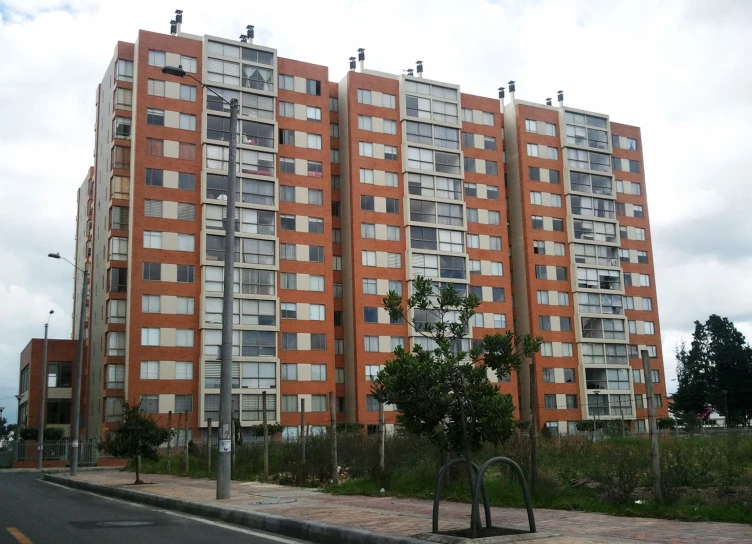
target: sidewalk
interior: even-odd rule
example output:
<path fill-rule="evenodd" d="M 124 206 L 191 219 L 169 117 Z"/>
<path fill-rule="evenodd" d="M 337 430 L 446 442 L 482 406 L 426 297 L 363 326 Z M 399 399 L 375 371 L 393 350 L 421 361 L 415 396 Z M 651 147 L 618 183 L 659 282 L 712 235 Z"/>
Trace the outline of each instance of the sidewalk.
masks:
<path fill-rule="evenodd" d="M 307 489 L 252 482 L 232 484 L 232 500 L 220 501 L 215 500 L 216 484 L 213 480 L 199 480 L 162 475 L 144 474 L 141 479 L 154 485 L 132 486 L 135 474 L 113 471 L 81 473 L 75 478 L 76 482 L 104 485 L 114 492 L 126 489 L 160 497 L 160 505 L 169 509 L 169 498 L 207 506 L 214 505 L 241 512 L 268 515 L 339 526 L 344 529 L 358 529 L 402 538 L 431 532 L 432 501 L 385 497 L 335 496 Z M 543 540 L 546 544 L 592 544 L 608 542 L 613 544 L 646 543 L 676 544 L 725 543 L 752 543 L 752 526 L 739 524 L 704 522 L 686 522 L 641 518 L 616 517 L 599 514 L 541 509 L 535 509 L 538 532 L 559 535 Z M 440 530 L 468 528 L 470 509 L 469 504 L 441 502 Z M 519 509 L 493 507 L 492 519 L 495 526 L 527 530 L 526 511 Z M 72 483 L 69 476 L 56 475 L 48 478 L 60 483 Z"/>

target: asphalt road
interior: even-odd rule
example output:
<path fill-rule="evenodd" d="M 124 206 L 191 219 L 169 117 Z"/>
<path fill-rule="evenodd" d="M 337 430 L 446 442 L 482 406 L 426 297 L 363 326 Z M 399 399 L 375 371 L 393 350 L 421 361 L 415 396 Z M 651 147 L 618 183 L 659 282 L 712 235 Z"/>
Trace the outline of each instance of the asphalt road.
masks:
<path fill-rule="evenodd" d="M 34 473 L 0 473 L 0 544 L 50 544 L 73 543 L 110 544 L 147 544 L 168 542 L 172 544 L 208 543 L 235 544 L 297 544 L 301 541 L 192 517 L 155 508 L 106 498 L 40 481 L 41 475 Z"/>

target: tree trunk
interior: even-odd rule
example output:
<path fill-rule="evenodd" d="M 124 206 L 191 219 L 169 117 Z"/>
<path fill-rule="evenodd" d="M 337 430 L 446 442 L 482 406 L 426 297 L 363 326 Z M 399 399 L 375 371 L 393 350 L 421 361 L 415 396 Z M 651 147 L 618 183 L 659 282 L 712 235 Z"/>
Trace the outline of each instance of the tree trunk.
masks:
<path fill-rule="evenodd" d="M 141 460 L 141 456 L 137 455 L 135 460 L 136 468 L 136 480 L 133 484 L 138 485 L 142 483 L 140 479 Z"/>
<path fill-rule="evenodd" d="M 464 402 L 460 402 L 460 407 L 461 423 L 463 439 L 465 462 L 470 488 L 470 498 L 472 499 L 476 482 L 473 467 L 473 460 L 471 442 L 468 434 Z M 475 519 L 471 519 L 471 531 L 474 524 L 477 528 L 481 528 L 479 508 Z"/>

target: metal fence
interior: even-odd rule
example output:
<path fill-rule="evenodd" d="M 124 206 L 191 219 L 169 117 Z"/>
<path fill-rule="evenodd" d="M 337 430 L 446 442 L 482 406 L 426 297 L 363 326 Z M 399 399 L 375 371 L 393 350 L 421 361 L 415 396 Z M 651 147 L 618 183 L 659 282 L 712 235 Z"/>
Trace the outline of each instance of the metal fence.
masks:
<path fill-rule="evenodd" d="M 57 441 L 45 441 L 43 444 L 43 461 L 66 461 L 66 464 L 70 464 L 71 446 L 71 442 L 68 438 Z M 78 460 L 79 466 L 93 466 L 97 464 L 97 460 L 101 458 L 108 458 L 112 456 L 100 450 L 98 442 L 94 441 L 80 441 L 78 451 Z M 36 460 L 38 457 L 38 442 L 35 440 L 19 440 L 14 444 L 15 458 L 18 461 L 25 461 Z"/>

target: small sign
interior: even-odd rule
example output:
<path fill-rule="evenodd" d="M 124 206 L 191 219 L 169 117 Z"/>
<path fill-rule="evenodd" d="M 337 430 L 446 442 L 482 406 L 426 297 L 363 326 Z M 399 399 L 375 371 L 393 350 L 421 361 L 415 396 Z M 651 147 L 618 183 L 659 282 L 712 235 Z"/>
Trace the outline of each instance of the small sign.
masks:
<path fill-rule="evenodd" d="M 220 440 L 219 443 L 219 452 L 222 453 L 226 453 L 231 452 L 231 440 Z"/>
<path fill-rule="evenodd" d="M 71 445 L 73 449 L 74 448 L 78 448 L 79 445 L 79 441 L 77 440 L 73 440 Z"/>

